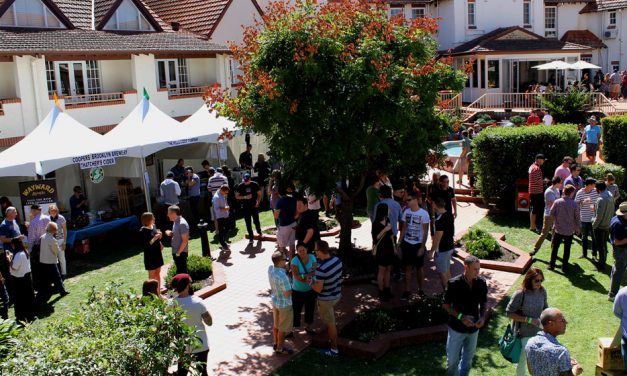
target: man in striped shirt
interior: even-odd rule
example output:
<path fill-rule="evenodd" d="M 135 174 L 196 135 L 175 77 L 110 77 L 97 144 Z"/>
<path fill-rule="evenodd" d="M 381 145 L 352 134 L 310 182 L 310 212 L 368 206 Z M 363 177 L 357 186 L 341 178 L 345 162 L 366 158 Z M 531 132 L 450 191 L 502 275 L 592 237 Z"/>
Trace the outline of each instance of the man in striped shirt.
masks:
<path fill-rule="evenodd" d="M 530 197 L 530 230 L 535 232 L 540 233 L 540 224 L 536 223 L 539 215 L 541 219 L 544 211 L 544 182 L 541 167 L 545 160 L 545 156 L 542 154 L 537 154 L 534 163 L 528 168 L 528 190 Z"/>
<path fill-rule="evenodd" d="M 592 223 L 595 211 L 595 205 L 598 198 L 598 194 L 595 188 L 596 180 L 592 178 L 586 178 L 584 188 L 576 192 L 575 201 L 579 207 L 580 219 L 581 223 L 582 255 L 580 258 L 587 258 L 589 245 L 591 245 L 593 259 L 597 257 L 597 248 L 595 243 Z M 590 236 L 591 242 L 588 241 Z"/>
<path fill-rule="evenodd" d="M 341 296 L 342 269 L 343 267 L 341 260 L 337 257 L 330 254 L 328 243 L 325 241 L 318 241 L 315 250 L 315 257 L 321 261 L 315 272 L 314 282 L 312 284 L 312 289 L 318 293 L 318 307 L 320 316 L 322 320 L 327 326 L 328 334 L 331 346 L 330 348 L 321 350 L 321 354 L 334 357 L 338 356 L 337 331 L 334 308 Z"/>

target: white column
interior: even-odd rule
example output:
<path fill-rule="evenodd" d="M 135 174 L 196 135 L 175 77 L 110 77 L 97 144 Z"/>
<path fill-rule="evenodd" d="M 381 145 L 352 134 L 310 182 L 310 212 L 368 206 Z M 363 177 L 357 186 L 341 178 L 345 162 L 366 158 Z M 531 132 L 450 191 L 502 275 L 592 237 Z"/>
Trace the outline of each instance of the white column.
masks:
<path fill-rule="evenodd" d="M 23 121 L 22 125 L 25 136 L 36 127 L 49 111 L 51 106 L 48 95 L 45 70 L 45 61 L 43 57 L 38 58 L 30 56 L 14 56 L 15 70 L 15 84 L 17 96 L 21 99 Z"/>
<path fill-rule="evenodd" d="M 226 60 L 224 55 L 220 54 L 216 55 L 217 62 L 216 66 L 217 74 L 216 73 L 217 80 L 221 88 L 221 89 L 225 89 L 227 86 L 226 78 L 225 65 L 225 60 Z"/>
<path fill-rule="evenodd" d="M 144 87 L 151 98 L 155 97 L 157 93 L 156 66 L 154 55 L 150 54 L 146 55 L 142 54 L 140 55 L 132 55 L 131 58 L 132 80 L 133 88 L 137 90 L 138 101 L 140 101 L 143 95 Z"/>

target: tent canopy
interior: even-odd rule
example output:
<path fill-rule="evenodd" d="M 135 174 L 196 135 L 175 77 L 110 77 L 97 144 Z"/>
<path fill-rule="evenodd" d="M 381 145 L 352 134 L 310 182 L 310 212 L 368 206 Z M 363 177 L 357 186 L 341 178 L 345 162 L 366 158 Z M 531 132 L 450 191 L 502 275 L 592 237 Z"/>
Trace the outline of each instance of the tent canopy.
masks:
<path fill-rule="evenodd" d="M 97 148 L 103 141 L 103 136 L 81 124 L 54 105 L 46 118 L 30 133 L 20 141 L 0 154 L 0 176 L 35 176 L 35 174 L 44 175 L 59 168 L 75 163 L 74 157 L 90 153 L 93 148 Z"/>
<path fill-rule="evenodd" d="M 197 142 L 218 143 L 218 137 L 226 130 L 231 132 L 235 131 L 235 127 L 236 123 L 224 117 L 217 116 L 217 113 L 210 113 L 206 105 L 203 106 L 182 123 L 185 129 L 184 133 L 189 139 L 198 138 Z"/>
<path fill-rule="evenodd" d="M 531 67 L 539 70 L 561 70 L 572 69 L 570 64 L 560 60 L 557 60 L 547 63 L 535 66 Z"/>
<path fill-rule="evenodd" d="M 587 69 L 600 69 L 600 67 L 598 66 L 582 60 L 580 60 L 572 64 L 570 64 L 570 69 L 580 70 Z"/>

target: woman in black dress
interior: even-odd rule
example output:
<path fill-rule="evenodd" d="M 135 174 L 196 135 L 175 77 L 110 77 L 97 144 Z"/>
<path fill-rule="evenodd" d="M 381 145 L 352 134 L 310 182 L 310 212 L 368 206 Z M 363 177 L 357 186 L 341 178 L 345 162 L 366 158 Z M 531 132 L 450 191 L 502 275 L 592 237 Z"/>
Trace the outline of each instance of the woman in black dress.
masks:
<path fill-rule="evenodd" d="M 148 272 L 149 279 L 153 279 L 159 282 L 157 291 L 161 292 L 161 283 L 160 270 L 164 263 L 162 253 L 163 246 L 161 242 L 162 235 L 161 231 L 156 228 L 154 215 L 150 212 L 147 212 L 141 215 L 141 221 L 143 226 L 140 230 L 140 236 L 144 251 L 144 264 L 145 268 Z"/>
<path fill-rule="evenodd" d="M 392 266 L 394 259 L 394 243 L 392 227 L 388 218 L 388 206 L 383 203 L 379 203 L 376 208 L 375 217 L 372 227 L 373 247 L 373 252 L 376 248 L 375 258 L 378 265 L 378 276 L 377 280 L 379 289 L 379 298 L 383 301 L 389 301 L 393 296 L 390 289 L 390 277 Z"/>

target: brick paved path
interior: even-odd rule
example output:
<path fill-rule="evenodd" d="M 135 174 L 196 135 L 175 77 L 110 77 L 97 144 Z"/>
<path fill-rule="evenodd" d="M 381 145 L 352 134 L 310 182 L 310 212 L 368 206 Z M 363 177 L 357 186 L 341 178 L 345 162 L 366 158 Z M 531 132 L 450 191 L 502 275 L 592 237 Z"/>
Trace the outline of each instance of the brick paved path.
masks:
<path fill-rule="evenodd" d="M 256 242 L 252 246 L 245 240 L 231 244 L 231 254 L 222 253 L 217 261 L 224 265 L 227 278 L 227 289 L 207 299 L 215 323 L 210 329 L 210 350 L 208 366 L 210 374 L 223 375 L 266 375 L 287 361 L 289 357 L 273 355 L 271 336 L 272 316 L 267 269 L 271 262 L 270 257 L 275 248 L 275 244 L 271 242 Z M 377 289 L 375 285 L 357 285 L 344 288 L 339 310 L 346 312 L 370 308 L 379 304 L 376 299 Z M 483 272 L 491 287 L 491 299 L 500 298 L 506 293 L 518 276 L 511 273 Z M 455 230 L 459 233 L 462 232 L 485 216 L 486 210 L 471 204 L 461 203 Z M 370 226 L 368 222 L 352 232 L 358 246 L 367 247 L 371 246 Z M 287 345 L 301 352 L 309 343 L 309 338 L 304 332 L 296 334 L 294 340 L 288 340 Z M 435 286 L 435 292 L 440 286 L 431 261 L 427 266 L 427 285 Z M 461 262 L 456 261 L 452 271 L 457 274 L 462 268 Z M 333 246 L 337 246 L 337 238 L 324 238 Z M 317 316 L 315 327 L 322 328 Z M 400 285 L 395 295 L 400 296 Z"/>

